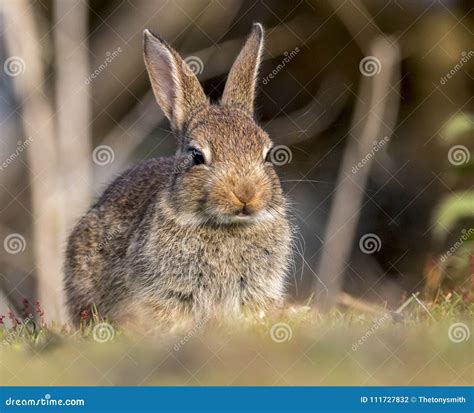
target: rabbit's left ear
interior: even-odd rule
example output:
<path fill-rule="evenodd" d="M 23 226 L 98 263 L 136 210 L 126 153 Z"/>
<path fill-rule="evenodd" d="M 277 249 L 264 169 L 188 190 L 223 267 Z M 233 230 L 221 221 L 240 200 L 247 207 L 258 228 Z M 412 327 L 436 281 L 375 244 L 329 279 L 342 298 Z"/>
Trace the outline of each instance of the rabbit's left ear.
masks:
<path fill-rule="evenodd" d="M 242 107 L 253 114 L 257 76 L 263 48 L 263 28 L 261 24 L 255 23 L 252 31 L 244 46 L 233 65 L 229 73 L 221 102 L 224 105 L 237 105 Z"/>

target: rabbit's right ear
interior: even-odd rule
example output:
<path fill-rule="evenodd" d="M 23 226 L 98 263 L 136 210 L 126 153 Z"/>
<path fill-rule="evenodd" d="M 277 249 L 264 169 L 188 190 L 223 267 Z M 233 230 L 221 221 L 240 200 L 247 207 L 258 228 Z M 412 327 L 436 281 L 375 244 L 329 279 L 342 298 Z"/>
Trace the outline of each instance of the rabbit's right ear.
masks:
<path fill-rule="evenodd" d="M 170 121 L 174 129 L 180 131 L 191 113 L 201 106 L 208 104 L 208 100 L 198 80 L 192 71 L 182 59 L 176 51 L 163 40 L 153 34 L 148 30 L 144 30 L 144 57 L 145 63 L 150 79 L 153 91 L 158 103 L 166 116 Z"/>

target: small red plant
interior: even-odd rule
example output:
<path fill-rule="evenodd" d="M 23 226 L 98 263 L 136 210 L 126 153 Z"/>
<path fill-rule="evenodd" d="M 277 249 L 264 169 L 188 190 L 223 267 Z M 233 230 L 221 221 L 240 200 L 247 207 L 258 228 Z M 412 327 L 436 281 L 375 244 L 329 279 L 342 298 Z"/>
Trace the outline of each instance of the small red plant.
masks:
<path fill-rule="evenodd" d="M 17 327 L 20 323 L 19 321 L 15 316 L 14 314 L 10 309 L 8 313 L 8 318 L 10 319 L 12 326 L 12 328 L 15 332 Z"/>
<path fill-rule="evenodd" d="M 43 327 L 45 324 L 44 313 L 43 309 L 42 309 L 39 301 L 37 301 L 36 304 L 35 308 L 36 312 L 38 315 L 40 319 L 40 323 Z"/>
<path fill-rule="evenodd" d="M 28 299 L 26 298 L 24 298 L 22 302 L 23 303 L 22 314 L 24 319 L 29 318 L 30 310 L 30 304 Z"/>
<path fill-rule="evenodd" d="M 80 314 L 81 321 L 87 321 L 90 317 L 90 312 L 87 310 L 83 310 Z"/>
<path fill-rule="evenodd" d="M 474 288 L 474 254 L 470 254 L 469 260 L 470 260 L 469 264 L 470 268 L 471 284 L 471 287 Z"/>

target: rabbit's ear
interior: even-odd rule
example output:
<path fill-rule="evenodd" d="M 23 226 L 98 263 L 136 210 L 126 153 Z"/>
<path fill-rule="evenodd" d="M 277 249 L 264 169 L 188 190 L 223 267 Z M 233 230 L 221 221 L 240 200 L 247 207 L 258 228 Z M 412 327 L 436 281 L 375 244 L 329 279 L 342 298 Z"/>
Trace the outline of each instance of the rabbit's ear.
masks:
<path fill-rule="evenodd" d="M 252 31 L 244 46 L 233 65 L 229 73 L 224 91 L 221 103 L 225 105 L 238 105 L 253 113 L 257 76 L 263 48 L 263 28 L 261 24 L 255 23 Z"/>
<path fill-rule="evenodd" d="M 151 33 L 149 30 L 144 30 L 144 58 L 154 94 L 162 110 L 173 126 L 177 131 L 182 130 L 183 126 L 191 113 L 199 107 L 208 104 L 208 100 L 198 80 L 192 71 L 182 59 L 176 51 L 163 40 Z"/>

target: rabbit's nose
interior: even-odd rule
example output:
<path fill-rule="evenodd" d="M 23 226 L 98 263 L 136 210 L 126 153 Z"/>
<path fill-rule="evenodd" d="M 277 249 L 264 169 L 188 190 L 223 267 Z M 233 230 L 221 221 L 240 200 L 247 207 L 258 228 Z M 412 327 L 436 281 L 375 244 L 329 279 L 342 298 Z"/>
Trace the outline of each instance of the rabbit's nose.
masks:
<path fill-rule="evenodd" d="M 249 204 L 254 198 L 256 193 L 255 188 L 249 185 L 244 185 L 246 186 L 240 186 L 236 188 L 232 191 L 236 198 L 243 204 Z"/>

